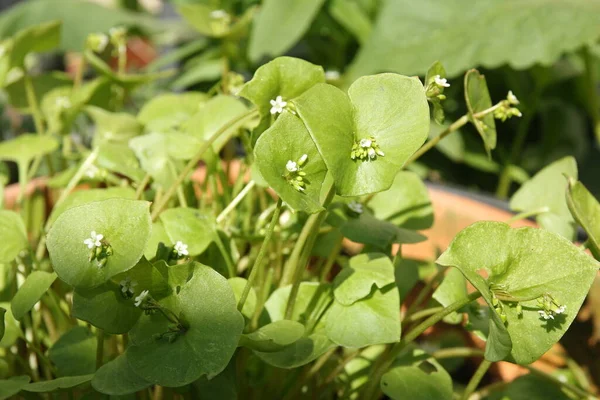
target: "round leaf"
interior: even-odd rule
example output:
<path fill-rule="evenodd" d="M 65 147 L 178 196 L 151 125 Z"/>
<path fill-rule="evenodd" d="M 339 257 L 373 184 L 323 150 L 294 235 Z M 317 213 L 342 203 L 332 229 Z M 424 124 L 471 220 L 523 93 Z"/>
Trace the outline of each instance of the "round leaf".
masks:
<path fill-rule="evenodd" d="M 122 199 L 115 198 L 91 203 L 69 209 L 60 215 L 48 234 L 47 239 L 48 248 L 53 266 L 60 279 L 77 288 L 89 288 L 98 286 L 117 274 L 126 271 L 134 266 L 141 258 L 148 239 L 150 235 L 151 225 L 148 202 Z M 84 243 L 92 231 L 104 235 L 103 240 L 112 247 L 113 254 L 109 256 L 106 265 L 98 267 L 95 261 L 89 262 L 90 249 Z"/>
<path fill-rule="evenodd" d="M 496 222 L 478 222 L 460 232 L 436 262 L 442 265 L 456 266 L 483 295 L 488 304 L 492 307 L 490 286 L 501 287 L 503 292 L 518 298 L 533 297 L 548 293 L 562 305 L 566 306 L 566 312 L 556 315 L 554 319 L 544 320 L 540 316 L 536 300 L 521 301 L 523 312 L 519 317 L 515 303 L 505 303 L 504 310 L 507 317 L 506 328 L 512 341 L 512 349 L 507 360 L 522 364 L 528 364 L 536 360 L 561 338 L 576 316 L 590 288 L 599 268 L 600 264 L 564 238 L 542 229 L 527 228 L 511 229 L 507 224 Z M 486 281 L 479 273 L 483 269 L 489 276 Z"/>
<path fill-rule="evenodd" d="M 203 253 L 214 239 L 216 235 L 214 221 L 212 217 L 196 209 L 188 208 L 173 208 L 160 213 L 160 220 L 163 224 L 165 230 L 172 243 L 180 241 L 188 245 L 188 251 L 190 256 L 195 256 Z"/>
<path fill-rule="evenodd" d="M 209 267 L 193 263 L 196 267 L 192 278 L 182 286 L 178 294 L 174 294 L 161 301 L 164 306 L 185 319 L 187 326 L 186 331 L 171 343 L 165 338 L 156 338 L 154 334 L 167 332 L 169 323 L 160 313 L 142 317 L 131 333 L 132 346 L 128 349 L 128 360 L 131 367 L 144 379 L 157 384 L 167 386 L 181 386 L 192 382 L 203 375 L 214 376 L 224 370 L 236 349 L 244 324 L 243 316 L 237 311 L 235 298 L 227 280 Z"/>
<path fill-rule="evenodd" d="M 206 101 L 208 95 L 198 92 L 187 92 L 183 93 L 165 93 L 153 98 L 146 103 L 139 112 L 136 119 L 144 126 L 146 131 L 167 132 L 180 127 L 186 121 L 199 110 L 202 103 Z"/>
<path fill-rule="evenodd" d="M 11 302 L 11 306 L 14 317 L 18 320 L 22 319 L 26 314 L 40 300 L 43 295 L 50 287 L 55 280 L 57 276 L 55 273 L 50 273 L 42 271 L 33 271 L 26 279 L 13 298 Z"/>
<path fill-rule="evenodd" d="M 21 216 L 16 212 L 8 210 L 0 210 L 0 242 L 3 244 L 0 247 L 0 263 L 9 263 L 17 257 L 21 250 L 25 249 L 28 245 L 27 232 Z"/>
<path fill-rule="evenodd" d="M 125 353 L 120 355 L 115 359 L 105 364 L 97 370 L 92 380 L 92 385 L 94 389 L 101 393 L 113 396 L 119 396 L 134 393 L 145 388 L 149 387 L 151 383 L 138 376 L 129 364 L 127 360 L 128 354 L 128 349 Z"/>
<path fill-rule="evenodd" d="M 58 148 L 58 142 L 53 137 L 47 136 L 43 136 L 32 134 L 23 134 L 11 140 L 0 142 L 0 160 L 13 161 L 20 165 L 25 165 L 36 157 L 52 152 Z"/>
<path fill-rule="evenodd" d="M 303 325 L 297 322 L 288 320 L 280 320 L 268 324 L 249 334 L 243 334 L 240 340 L 240 345 L 251 349 L 263 352 L 274 352 L 279 351 L 301 339 L 305 333 L 305 329 Z"/>

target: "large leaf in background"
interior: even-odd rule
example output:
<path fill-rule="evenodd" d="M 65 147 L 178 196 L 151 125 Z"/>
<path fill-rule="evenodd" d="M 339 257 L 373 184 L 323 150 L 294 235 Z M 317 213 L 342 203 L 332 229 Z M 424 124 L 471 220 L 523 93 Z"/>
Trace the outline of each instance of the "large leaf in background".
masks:
<path fill-rule="evenodd" d="M 570 179 L 567 194 L 567 203 L 570 211 L 577 222 L 585 230 L 588 235 L 587 246 L 597 260 L 600 260 L 600 204 L 581 182 Z"/>
<path fill-rule="evenodd" d="M 60 279 L 68 284 L 77 288 L 89 288 L 98 286 L 117 274 L 126 271 L 134 266 L 142 256 L 148 239 L 150 235 L 151 225 L 148 202 L 115 198 L 95 202 L 72 208 L 62 213 L 57 219 L 47 236 L 47 244 L 53 266 Z M 90 249 L 84 243 L 92 231 L 104 235 L 104 241 L 112 247 L 113 254 L 109 256 L 106 265 L 98 267 L 95 261 L 89 261 Z"/>
<path fill-rule="evenodd" d="M 70 376 L 93 373 L 96 368 L 95 359 L 96 341 L 96 337 L 87 327 L 77 326 L 66 332 L 56 341 L 48 351 L 48 356 L 57 369 L 57 376 Z"/>
<path fill-rule="evenodd" d="M 428 400 L 432 399 L 441 400 L 449 400 L 453 398 L 453 389 L 452 378 L 439 362 L 421 350 L 414 348 L 409 348 L 402 353 L 395 361 L 389 370 L 382 376 L 380 384 L 384 394 L 395 400 L 409 399 L 413 400 Z"/>
<path fill-rule="evenodd" d="M 529 212 L 546 208 L 546 212 L 539 213 L 536 217 L 537 222 L 544 228 L 572 240 L 575 238 L 576 228 L 574 220 L 569 210 L 565 196 L 567 184 L 566 176 L 576 179 L 578 175 L 577 164 L 573 157 L 568 156 L 554 162 L 544 168 L 522 186 L 512 197 L 510 203 L 510 208 L 515 211 Z"/>
<path fill-rule="evenodd" d="M 25 280 L 11 301 L 11 306 L 15 319 L 19 320 L 23 318 L 28 311 L 32 309 L 34 305 L 38 302 L 43 295 L 50 287 L 57 277 L 55 273 L 51 273 L 43 271 L 33 271 Z"/>
<path fill-rule="evenodd" d="M 554 62 L 565 52 L 571 51 L 598 39 L 600 31 L 596 16 L 600 13 L 600 3 L 596 0 L 570 0 L 559 2 L 548 0 L 525 2 L 518 0 L 491 0 L 474 2 L 467 0 L 451 0 L 447 1 L 427 0 L 416 2 L 409 0 L 394 0 L 383 3 L 371 35 L 350 67 L 349 78 L 353 80 L 361 76 L 386 70 L 407 74 L 424 74 L 432 63 L 438 60 L 442 61 L 449 76 L 455 76 L 469 68 L 479 66 L 493 68 L 507 63 L 514 68 L 523 69 L 538 63 L 548 65 Z M 407 54 L 419 54 L 419 57 L 407 57 Z M 576 25 L 577 29 L 568 29 Z"/>
<path fill-rule="evenodd" d="M 286 112 L 278 118 L 272 126 L 262 134 L 256 143 L 254 150 L 257 165 L 263 178 L 292 209 L 309 213 L 315 213 L 323 209 L 320 200 L 321 189 L 327 173 L 327 168 L 316 146 L 301 120 L 297 116 Z M 293 186 L 290 180 L 295 178 L 294 174 L 286 169 L 288 161 L 297 162 L 304 155 L 308 155 L 305 163 L 299 167 L 306 174 L 303 178 L 304 184 L 302 191 Z"/>
<path fill-rule="evenodd" d="M 345 306 L 351 305 L 357 301 L 366 297 L 371 293 L 373 286 L 380 289 L 390 284 L 395 282 L 394 267 L 390 259 L 385 254 L 377 253 L 358 254 L 349 260 L 348 266 L 344 267 L 336 277 L 334 281 L 334 296 L 336 301 Z"/>
<path fill-rule="evenodd" d="M 171 208 L 161 213 L 160 218 L 166 232 L 172 243 L 180 241 L 188 245 L 188 251 L 190 256 L 195 256 L 203 253 L 210 244 L 216 238 L 215 223 L 213 217 L 209 214 L 204 213 L 197 209 L 187 208 Z"/>
<path fill-rule="evenodd" d="M 367 40 L 372 30 L 372 26 L 370 18 L 364 5 L 360 0 L 334 0 L 330 2 L 328 10 L 332 17 L 347 30 L 353 34 L 361 45 Z"/>
<path fill-rule="evenodd" d="M 512 349 L 506 360 L 520 364 L 528 364 L 536 360 L 561 338 L 575 318 L 588 292 L 600 266 L 595 260 L 564 238 L 542 229 L 526 228 L 513 229 L 504 223 L 496 222 L 478 222 L 461 231 L 437 261 L 438 264 L 457 267 L 480 292 L 492 308 L 490 285 L 501 287 L 502 291 L 512 296 L 523 298 L 534 297 L 544 294 L 550 294 L 562 305 L 566 306 L 566 311 L 555 316 L 555 319 L 545 320 L 540 317 L 536 300 L 522 301 L 523 316 L 518 315 L 516 303 L 505 303 L 504 310 L 507 317 L 506 328 L 512 340 Z M 489 275 L 486 281 L 480 274 L 481 269 Z M 497 315 L 494 311 L 491 316 Z"/>
<path fill-rule="evenodd" d="M 63 22 L 63 30 L 60 47 L 64 50 L 82 51 L 88 34 L 98 32 L 107 32 L 110 28 L 123 25 L 141 27 L 148 31 L 153 32 L 166 29 L 167 23 L 141 13 L 128 11 L 122 8 L 108 8 L 91 2 L 76 0 L 31 0 L 16 5 L 9 9 L 2 12 L 0 19 L 0 38 L 10 37 L 20 30 L 38 24 L 54 20 L 59 20 Z M 173 24 L 170 28 L 181 30 L 177 25 Z"/>
<path fill-rule="evenodd" d="M 309 27 L 313 19 L 323 4 L 325 0 L 290 0 L 286 1 L 274 0 L 264 0 L 258 16 L 254 20 L 250 37 L 249 56 L 252 61 L 256 62 L 265 57 L 273 57 L 284 53 L 291 48 Z"/>
<path fill-rule="evenodd" d="M 142 133 L 142 127 L 133 115 L 126 113 L 114 113 L 95 106 L 88 106 L 85 110 L 95 123 L 96 128 L 94 138 L 94 143 L 97 144 L 108 142 L 126 143 L 132 138 Z"/>
<path fill-rule="evenodd" d="M 0 242 L 3 246 L 0 246 L 0 263 L 8 263 L 15 259 L 21 251 L 28 246 L 27 232 L 23 221 L 20 215 L 14 211 L 6 210 L 0 210 Z"/>
<path fill-rule="evenodd" d="M 127 144 L 121 143 L 104 143 L 98 146 L 98 155 L 95 164 L 98 168 L 103 168 L 114 173 L 126 176 L 135 182 L 140 182 L 144 177 L 145 173 L 141 168 L 139 161 L 133 151 L 129 148 Z"/>
<path fill-rule="evenodd" d="M 151 383 L 137 375 L 129 364 L 127 359 L 128 355 L 127 351 L 113 360 L 105 364 L 97 370 L 92 381 L 92 387 L 101 393 L 113 396 L 119 396 L 134 393 L 151 385 Z"/>
<path fill-rule="evenodd" d="M 235 119 L 239 118 L 247 112 L 247 107 L 242 101 L 231 96 L 217 95 L 196 108 L 196 112 L 182 125 L 182 130 L 187 133 L 201 140 L 207 140 L 221 129 Z M 232 125 L 213 142 L 212 149 L 217 154 L 231 138 L 233 134 L 237 133 L 247 122 L 242 121 Z"/>
<path fill-rule="evenodd" d="M 146 131 L 167 132 L 178 128 L 200 109 L 201 105 L 207 100 L 207 95 L 199 92 L 186 92 L 184 93 L 165 93 L 153 98 L 146 102 L 137 115 L 137 119 L 144 127 Z"/>
<path fill-rule="evenodd" d="M 41 99 L 45 93 L 57 87 L 72 84 L 72 80 L 65 72 L 53 71 L 52 72 L 31 77 L 31 79 L 35 94 L 37 99 Z M 29 105 L 26 94 L 24 83 L 24 79 L 19 79 L 8 84 L 4 89 L 8 95 L 11 106 L 16 108 L 23 112 L 30 113 Z"/>
<path fill-rule="evenodd" d="M 416 173 L 408 171 L 401 171 L 396 176 L 390 189 L 386 191 L 378 193 L 369 201 L 368 205 L 373 211 L 374 216 L 378 219 L 382 220 L 386 220 L 398 226 L 409 229 L 426 229 L 432 226 L 433 220 L 433 212 L 427 188 Z"/>
<path fill-rule="evenodd" d="M 293 101 L 299 114 L 309 131 L 334 179 L 337 193 L 343 196 L 358 196 L 386 190 L 391 186 L 396 175 L 408 159 L 426 140 L 429 129 L 429 109 L 423 86 L 418 79 L 394 74 L 380 74 L 359 79 L 349 88 L 348 95 L 333 86 L 325 84 L 317 84 Z M 383 153 L 372 158 L 363 159 L 351 159 L 352 148 L 363 139 L 369 141 L 374 140 Z"/>
<path fill-rule="evenodd" d="M 493 113 L 489 113 L 480 119 L 474 118 L 473 115 L 492 107 L 492 103 L 488 89 L 485 77 L 476 70 L 470 70 L 465 74 L 464 81 L 465 101 L 467 106 L 469 117 L 476 129 L 482 137 L 488 158 L 491 158 L 491 150 L 495 149 L 497 140 L 496 134 L 495 119 Z"/>
<path fill-rule="evenodd" d="M 14 139 L 0 142 L 0 160 L 14 161 L 21 167 L 26 167 L 28 162 L 39 156 L 52 152 L 59 147 L 57 140 L 51 137 L 32 134 L 27 133 L 20 135 Z"/>
<path fill-rule="evenodd" d="M 166 386 L 181 386 L 192 382 L 204 374 L 211 378 L 224 370 L 235 351 L 244 326 L 244 319 L 237 309 L 234 295 L 226 279 L 209 267 L 195 263 L 196 268 L 191 279 L 181 286 L 181 291 L 162 300 L 161 304 L 177 315 L 183 317 L 188 327 L 185 332 L 180 335 L 172 343 L 166 338 L 157 339 L 155 334 L 167 332 L 171 323 L 160 313 L 142 316 L 130 334 L 132 345 L 128 349 L 128 361 L 130 365 L 140 377 L 154 383 Z"/>

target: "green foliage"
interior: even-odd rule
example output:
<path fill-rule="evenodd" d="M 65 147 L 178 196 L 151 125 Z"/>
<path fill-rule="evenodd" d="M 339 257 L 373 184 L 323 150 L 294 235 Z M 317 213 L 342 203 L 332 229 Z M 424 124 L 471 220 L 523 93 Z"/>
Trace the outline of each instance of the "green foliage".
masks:
<path fill-rule="evenodd" d="M 575 180 L 570 177 L 567 195 L 567 203 L 573 217 L 577 222 L 588 234 L 587 246 L 597 260 L 600 260 L 600 205 L 581 182 Z"/>
<path fill-rule="evenodd" d="M 0 380 L 0 399 L 6 399 L 10 398 L 18 393 L 30 382 L 31 378 L 28 376 L 21 375 L 23 376 L 15 376 L 8 379 L 4 379 Z"/>
<path fill-rule="evenodd" d="M 25 226 L 19 214 L 8 210 L 0 210 L 0 242 L 2 242 L 2 246 L 0 248 L 0 262 L 7 263 L 16 258 L 20 252 L 28 246 L 27 234 Z"/>
<path fill-rule="evenodd" d="M 492 107 L 492 102 L 489 94 L 485 77 L 476 70 L 469 70 L 465 75 L 464 81 L 465 93 L 465 100 L 468 110 L 469 118 L 482 138 L 484 143 L 485 148 L 489 158 L 491 158 L 491 152 L 496 146 L 497 139 L 496 134 L 496 129 L 494 115 L 490 114 L 485 115 L 482 119 L 475 118 L 474 115 Z"/>
<path fill-rule="evenodd" d="M 95 357 L 96 341 L 94 334 L 86 327 L 78 326 L 64 333 L 52 346 L 48 351 L 48 356 L 57 369 L 57 376 L 62 377 L 75 376 L 83 374 L 92 374 L 96 369 L 96 362 Z"/>
<path fill-rule="evenodd" d="M 304 335 L 305 331 L 305 327 L 298 322 L 286 320 L 279 320 L 266 325 L 251 333 L 242 335 L 240 341 L 240 345 L 257 351 L 269 353 L 279 351 L 301 339 Z"/>
<path fill-rule="evenodd" d="M 37 303 L 50 287 L 57 278 L 57 274 L 40 271 L 33 271 L 26 279 L 13 298 L 11 302 L 11 306 L 14 318 L 18 320 L 22 319 L 33 307 Z"/>
<path fill-rule="evenodd" d="M 53 380 L 43 381 L 31 383 L 23 387 L 23 390 L 30 392 L 44 393 L 56 391 L 57 390 L 68 389 L 85 384 L 91 381 L 95 374 L 90 374 L 88 375 L 61 377 Z"/>

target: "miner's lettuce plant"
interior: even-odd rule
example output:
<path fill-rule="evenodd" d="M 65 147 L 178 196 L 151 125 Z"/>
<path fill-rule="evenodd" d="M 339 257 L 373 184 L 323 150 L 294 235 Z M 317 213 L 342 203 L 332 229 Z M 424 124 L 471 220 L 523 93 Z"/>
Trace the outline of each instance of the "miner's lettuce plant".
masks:
<path fill-rule="evenodd" d="M 135 74 L 124 71 L 124 30 L 92 35 L 87 42 L 84 59 L 98 74 L 89 81 L 80 77 L 46 90 L 47 75 L 32 76 L 22 62 L 26 54 L 50 48 L 61 38 L 59 23 L 32 28 L 1 44 L 0 69 L 4 88 L 23 87 L 37 131 L 0 143 L 0 160 L 18 164 L 20 191 L 14 208 L 0 210 L 0 265 L 2 273 L 1 368 L 0 397 L 61 392 L 80 398 L 97 394 L 120 396 L 151 393 L 156 398 L 297 398 L 310 394 L 317 398 L 450 399 L 458 395 L 468 399 L 491 364 L 500 360 L 528 366 L 556 344 L 576 317 L 598 271 L 600 204 L 577 179 L 576 163 L 571 157 L 556 161 L 523 185 L 510 202 L 518 217 L 536 216 L 541 228 L 513 228 L 505 222 L 480 221 L 461 231 L 437 260 L 436 274 L 412 302 L 405 297 L 419 281 L 417 264 L 402 258 L 401 246 L 426 240 L 420 232 L 433 224 L 432 208 L 423 181 L 410 169 L 418 158 L 464 125 L 473 123 L 489 155 L 496 146 L 496 121 L 521 116 L 515 93 L 493 104 L 483 75 L 472 69 L 464 77 L 466 113 L 428 141 L 430 119 L 443 124 L 444 90 L 450 86 L 441 63 L 434 64 L 424 79 L 388 73 L 359 77 L 345 90 L 326 83 L 323 68 L 297 58 L 281 57 L 261 66 L 250 80 L 235 90 L 226 85 L 217 93 L 159 94 L 134 111 L 124 106 L 133 89 L 166 74 Z M 418 341 L 423 333 L 442 320 L 472 330 L 486 341 L 485 349 L 454 347 L 432 350 Z M 442 360 L 470 356 L 484 359 L 466 387 L 454 383 Z M 36 195 L 26 195 L 27 183 L 41 172 L 46 175 L 48 188 L 55 193 L 48 212 L 35 218 Z M 550 383 L 553 396 L 591 397 L 583 388 L 530 367 L 542 381 Z M 584 246 L 572 243 L 577 225 L 588 233 Z M 104 60 L 108 54 L 117 58 L 119 67 L 115 73 Z M 359 250 L 343 250 L 347 239 L 360 245 Z M 244 156 L 235 157 L 234 144 L 241 144 Z"/>

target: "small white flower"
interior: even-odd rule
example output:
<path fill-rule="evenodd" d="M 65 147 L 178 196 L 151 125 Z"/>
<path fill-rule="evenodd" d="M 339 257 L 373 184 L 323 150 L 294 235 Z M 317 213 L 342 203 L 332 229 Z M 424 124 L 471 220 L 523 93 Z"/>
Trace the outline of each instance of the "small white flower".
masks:
<path fill-rule="evenodd" d="M 298 167 L 297 163 L 291 160 L 288 160 L 286 164 L 286 169 L 290 172 L 296 172 L 298 171 Z"/>
<path fill-rule="evenodd" d="M 303 154 L 298 161 L 298 163 L 300 166 L 304 165 L 307 160 L 308 156 L 307 154 Z"/>
<path fill-rule="evenodd" d="M 557 314 L 561 314 L 565 312 L 566 310 L 566 305 L 562 305 L 554 312 Z"/>
<path fill-rule="evenodd" d="M 517 105 L 520 103 L 516 96 L 515 96 L 511 90 L 509 90 L 507 97 L 508 102 L 513 105 Z"/>
<path fill-rule="evenodd" d="M 371 139 L 367 139 L 363 138 L 364 139 L 361 139 L 359 143 L 360 147 L 365 148 L 370 148 L 372 144 L 372 140 Z"/>
<path fill-rule="evenodd" d="M 451 85 L 448 83 L 446 78 L 441 78 L 439 74 L 434 77 L 434 81 L 437 86 L 442 87 L 448 87 Z"/>
<path fill-rule="evenodd" d="M 356 201 L 352 201 L 347 204 L 347 205 L 350 210 L 358 214 L 362 214 L 364 211 L 364 209 L 363 204 L 360 203 Z"/>
<path fill-rule="evenodd" d="M 85 171 L 85 175 L 88 177 L 93 179 L 94 178 L 98 175 L 99 169 L 94 165 L 90 165 Z"/>
<path fill-rule="evenodd" d="M 329 81 L 334 81 L 339 79 L 340 77 L 340 75 L 339 71 L 335 70 L 327 70 L 329 71 L 325 71 L 325 79 Z"/>
<path fill-rule="evenodd" d="M 224 10 L 222 9 L 218 9 L 220 10 L 215 10 L 210 13 L 210 17 L 213 19 L 221 19 L 226 18 L 228 17 L 228 13 Z"/>
<path fill-rule="evenodd" d="M 61 96 L 57 98 L 55 102 L 56 107 L 60 109 L 67 109 L 71 107 L 71 103 L 69 98 L 65 96 Z"/>
<path fill-rule="evenodd" d="M 275 100 L 270 100 L 271 107 L 270 112 L 270 113 L 274 115 L 275 114 L 282 113 L 287 104 L 287 102 L 283 100 L 282 96 L 277 96 Z"/>
<path fill-rule="evenodd" d="M 186 255 L 185 256 L 189 255 L 188 249 L 188 245 L 180 241 L 177 241 L 174 247 L 174 249 L 176 252 L 178 256 L 179 257 Z"/>
<path fill-rule="evenodd" d="M 539 310 L 538 313 L 541 315 L 539 316 L 545 320 L 555 319 L 552 313 L 551 312 L 549 313 L 543 310 Z"/>
<path fill-rule="evenodd" d="M 140 306 L 147 296 L 148 296 L 149 292 L 148 290 L 143 290 L 135 299 L 135 306 L 138 307 Z"/>
<path fill-rule="evenodd" d="M 375 150 L 373 148 L 369 148 L 368 151 L 368 155 L 370 159 L 374 159 L 376 156 L 377 155 Z"/>
<path fill-rule="evenodd" d="M 105 237 L 101 234 L 96 234 L 96 232 L 95 231 L 91 231 L 90 236 L 90 238 L 84 240 L 84 244 L 86 244 L 89 249 L 91 249 L 95 247 L 101 247 L 102 245 L 101 240 Z"/>
<path fill-rule="evenodd" d="M 130 277 L 126 277 L 126 278 L 120 281 L 120 284 L 122 293 L 127 294 L 128 292 L 132 294 L 134 293 L 134 292 L 133 288 L 139 284 L 135 281 L 132 281 Z"/>

